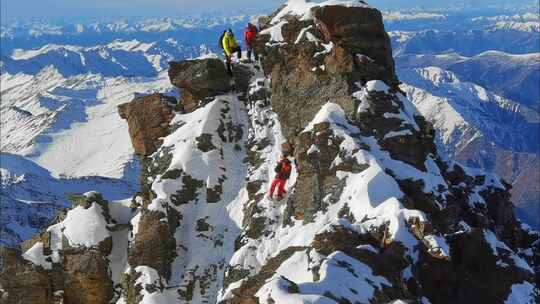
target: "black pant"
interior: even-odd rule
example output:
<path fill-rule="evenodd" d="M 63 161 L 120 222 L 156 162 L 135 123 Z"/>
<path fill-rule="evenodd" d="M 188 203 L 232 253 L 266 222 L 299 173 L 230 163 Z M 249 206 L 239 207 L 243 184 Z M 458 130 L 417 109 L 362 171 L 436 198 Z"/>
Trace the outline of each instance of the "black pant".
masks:
<path fill-rule="evenodd" d="M 231 49 L 231 56 L 227 55 L 226 53 L 225 58 L 226 56 L 227 73 L 232 77 L 233 76 L 232 73 L 231 61 L 231 57 L 234 53 L 237 53 L 237 58 L 240 59 L 241 59 L 241 47 L 239 46 L 237 46 Z"/>
<path fill-rule="evenodd" d="M 258 58 L 257 54 L 253 48 L 250 44 L 246 43 L 247 45 L 247 58 L 250 59 L 251 59 L 251 54 L 253 53 L 254 60 L 258 60 Z"/>

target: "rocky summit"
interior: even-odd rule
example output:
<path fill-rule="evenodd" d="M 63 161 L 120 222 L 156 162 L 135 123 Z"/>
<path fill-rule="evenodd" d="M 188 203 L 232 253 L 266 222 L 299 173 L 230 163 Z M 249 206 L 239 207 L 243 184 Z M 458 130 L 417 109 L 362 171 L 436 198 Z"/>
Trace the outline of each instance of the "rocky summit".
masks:
<path fill-rule="evenodd" d="M 169 79 L 180 91 L 180 107 L 173 98 L 159 94 L 142 97 L 119 107 L 119 114 L 127 121 L 132 142 L 142 164 L 140 176 L 141 190 L 127 205 L 113 207 L 100 194 L 92 192 L 72 197 L 73 207 L 59 215 L 53 225 L 23 245 L 23 250 L 2 249 L 1 303 L 85 304 L 190 303 L 251 304 L 325 303 L 533 303 L 540 301 L 540 235 L 515 218 L 508 184 L 499 177 L 458 164 L 436 149 L 434 127 L 419 113 L 398 86 L 389 38 L 385 31 L 380 12 L 361 1 L 329 1 L 318 3 L 290 1 L 273 14 L 258 21 L 262 28 L 255 43 L 260 62 L 233 61 L 233 79 L 229 79 L 222 62 L 212 56 L 170 63 Z M 285 151 L 294 162 L 283 200 L 270 199 L 266 194 L 274 176 L 274 165 Z"/>

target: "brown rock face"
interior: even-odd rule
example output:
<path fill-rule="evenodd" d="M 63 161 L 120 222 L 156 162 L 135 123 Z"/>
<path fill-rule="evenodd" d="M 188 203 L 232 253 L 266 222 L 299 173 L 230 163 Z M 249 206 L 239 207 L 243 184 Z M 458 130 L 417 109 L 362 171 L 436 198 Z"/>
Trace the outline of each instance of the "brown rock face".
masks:
<path fill-rule="evenodd" d="M 123 104 L 118 107 L 119 115 L 124 119 L 128 121 L 130 137 L 136 154 L 143 156 L 147 156 L 155 152 L 161 143 L 159 139 L 169 134 L 169 124 L 174 115 L 174 109 L 176 102 L 175 98 L 161 94 L 154 94 L 138 98 L 129 103 Z"/>
<path fill-rule="evenodd" d="M 365 8 L 351 8 L 339 6 L 327 6 L 313 8 L 314 20 L 300 20 L 292 15 L 283 18 L 288 22 L 280 28 L 285 43 L 273 44 L 269 35 L 260 35 L 257 39 L 255 46 L 262 59 L 262 65 L 266 74 L 271 74 L 271 104 L 279 116 L 284 134 L 289 140 L 295 137 L 314 116 L 322 106 L 329 101 L 339 104 L 348 113 L 354 112 L 354 102 L 350 94 L 358 90 L 357 83 L 364 83 L 370 80 L 382 80 L 390 86 L 397 84 L 394 68 L 390 41 L 385 31 L 381 13 L 375 9 Z M 308 39 L 300 35 L 306 28 L 318 41 Z"/>
<path fill-rule="evenodd" d="M 7 248 L 0 248 L 0 257 L 3 263 L 0 275 L 0 297 L 1 303 L 10 304 L 25 304 L 29 303 L 36 304 L 48 304 L 52 303 L 53 297 L 51 286 L 51 281 L 46 272 L 43 268 L 36 266 L 30 262 L 23 259 L 18 251 Z"/>
<path fill-rule="evenodd" d="M 394 64 L 392 53 L 390 40 L 384 29 L 382 18 L 382 14 L 377 9 L 355 7 L 333 6 L 323 6 L 315 9 L 314 13 L 317 25 L 319 25 L 326 40 L 331 41 L 339 45 L 352 54 L 361 54 L 370 57 L 379 65 L 383 67 L 386 74 L 385 79 L 394 79 Z"/>
<path fill-rule="evenodd" d="M 209 59 L 193 60 L 188 60 L 177 62 L 170 62 L 170 67 L 168 72 L 171 83 L 181 91 L 182 99 L 182 104 L 186 112 L 191 112 L 203 104 L 205 99 L 209 97 L 215 96 L 230 90 L 230 79 L 227 74 L 224 64 L 221 60 L 210 58 Z"/>
<path fill-rule="evenodd" d="M 359 173 L 366 169 L 367 165 L 360 164 L 350 159 L 351 155 L 346 155 L 340 151 L 339 147 L 343 139 L 335 134 L 327 122 L 314 125 L 313 131 L 301 133 L 297 138 L 295 146 L 295 158 L 299 171 L 294 193 L 288 205 L 288 211 L 297 219 L 309 222 L 313 220 L 313 216 L 320 210 L 326 209 L 328 205 L 338 201 L 342 191 L 344 183 L 337 178 L 336 173 L 338 170 L 342 171 Z M 338 166 L 333 166 L 333 161 L 338 156 L 344 160 Z"/>
<path fill-rule="evenodd" d="M 51 239 L 50 233 L 46 231 L 26 242 L 22 247 L 28 249 L 39 242 L 44 245 L 41 253 L 46 261 L 52 262 L 50 269 L 45 269 L 32 263 L 21 256 L 21 252 L 5 248 L 0 248 L 0 257 L 3 263 L 3 267 L 0 276 L 0 303 L 13 304 L 58 304 L 62 303 L 77 304 L 108 304 L 113 298 L 113 283 L 110 277 L 108 257 L 112 249 L 112 238 L 108 237 L 99 244 L 90 248 L 83 246 L 72 247 L 64 234 L 62 237 L 62 248 L 55 252 L 60 258 L 56 261 L 52 258 Z M 87 196 L 79 196 L 73 197 L 74 205 L 88 208 L 94 203 L 104 206 L 108 204 L 98 192 Z M 110 225 L 109 216 L 107 208 L 103 208 L 105 218 Z M 63 217 L 59 217 L 58 221 L 62 221 Z"/>
<path fill-rule="evenodd" d="M 105 256 L 98 250 L 81 250 L 79 253 L 66 255 L 64 266 L 66 270 L 64 274 L 64 295 L 66 303 L 80 304 L 99 303 L 108 303 L 113 295 L 113 290 L 112 281 L 110 280 L 108 263 Z"/>
<path fill-rule="evenodd" d="M 169 279 L 171 273 L 170 266 L 175 257 L 176 242 L 172 233 L 176 227 L 169 227 L 169 222 L 161 220 L 165 217 L 161 212 L 149 211 L 143 214 L 140 221 L 138 231 L 135 239 L 130 249 L 128 258 L 130 265 L 142 265 L 151 267 L 157 270 L 162 277 Z"/>

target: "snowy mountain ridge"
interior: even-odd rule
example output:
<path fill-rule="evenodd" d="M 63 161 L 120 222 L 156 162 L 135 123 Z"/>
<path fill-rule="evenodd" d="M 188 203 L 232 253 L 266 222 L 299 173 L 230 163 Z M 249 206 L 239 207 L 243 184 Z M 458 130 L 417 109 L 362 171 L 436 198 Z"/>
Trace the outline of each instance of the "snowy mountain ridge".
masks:
<path fill-rule="evenodd" d="M 166 17 L 158 19 L 147 19 L 136 21 L 123 20 L 110 22 L 85 22 L 63 25 L 56 25 L 45 22 L 34 22 L 3 24 L 1 28 L 1 38 L 14 38 L 23 36 L 38 37 L 45 35 L 79 35 L 91 32 L 97 33 L 120 32 L 128 33 L 133 32 L 160 32 L 209 28 L 221 26 L 233 25 L 239 23 L 244 23 L 252 17 L 247 15 L 238 15 L 236 16 L 197 16 L 178 18 L 174 18 Z"/>
<path fill-rule="evenodd" d="M 540 32 L 540 14 L 536 13 L 527 13 L 520 15 L 519 14 L 513 15 L 504 15 L 489 17 L 479 17 L 473 18 L 473 21 L 480 23 L 489 23 L 494 24 L 492 28 L 499 29 L 507 29 L 519 31 Z"/>
<path fill-rule="evenodd" d="M 399 88 L 389 38 L 385 32 L 381 13 L 373 8 L 332 1 L 330 5 L 312 6 L 300 1 L 289 2 L 296 8 L 284 7 L 265 23 L 254 45 L 261 57 L 260 63 L 233 62 L 234 88 L 221 61 L 213 57 L 171 62 L 168 72 L 170 83 L 181 90 L 181 106 L 170 95 L 156 94 L 140 96 L 117 109 L 127 123 L 132 143 L 141 160 L 140 191 L 128 202 L 107 202 L 108 197 L 91 191 L 72 198 L 74 206 L 42 233 L 23 244 L 23 253 L 5 248 L 0 252 L 7 265 L 0 277 L 2 297 L 46 304 L 62 301 L 73 303 L 221 303 L 225 304 L 292 303 L 405 303 L 459 303 L 486 301 L 492 303 L 534 303 L 539 299 L 540 236 L 514 217 L 508 186 L 499 177 L 452 162 L 436 149 L 434 129 Z M 274 175 L 273 167 L 285 148 L 295 161 L 284 200 L 269 199 L 266 192 Z M 458 76 L 429 69 L 424 76 L 439 86 L 459 86 Z M 470 88 L 485 104 L 504 105 L 505 101 L 471 84 L 463 84 L 463 93 Z"/>
<path fill-rule="evenodd" d="M 127 136 L 127 128 L 117 116 L 116 111 L 117 105 L 136 96 L 157 91 L 167 92 L 172 89 L 165 72 L 153 77 L 113 77 L 96 74 L 78 74 L 64 77 L 54 66 L 47 66 L 34 75 L 3 73 L 1 77 L 2 97 L 1 113 L 2 173 L 2 221 L 0 225 L 2 244 L 10 246 L 17 246 L 43 228 L 59 209 L 69 206 L 68 193 L 77 193 L 97 190 L 116 199 L 126 199 L 139 189 L 138 181 L 139 161 L 133 157 L 133 150 Z M 17 154 L 25 157 L 16 158 L 13 163 L 21 162 L 29 164 L 21 167 L 11 166 L 8 160 L 11 154 Z M 27 170 L 25 179 L 13 170 Z M 28 168 L 41 168 L 36 170 Z"/>
<path fill-rule="evenodd" d="M 63 76 L 69 76 L 89 73 L 110 76 L 154 76 L 165 69 L 168 62 L 174 58 L 183 58 L 196 57 L 202 53 L 208 52 L 208 48 L 204 44 L 199 46 L 185 46 L 174 39 L 170 38 L 162 41 L 146 43 L 135 40 L 126 41 L 116 40 L 106 45 L 87 47 L 64 45 L 48 44 L 38 49 L 30 50 L 15 49 L 9 56 L 2 57 L 1 65 L 4 73 L 14 74 L 23 73 L 32 75 L 37 73 L 47 66 L 54 66 Z"/>
<path fill-rule="evenodd" d="M 520 116 L 522 107 L 517 103 L 496 95 L 475 84 L 461 82 L 455 74 L 437 67 L 429 67 L 420 69 L 400 71 L 400 78 L 407 84 L 405 89 L 411 99 L 418 102 L 417 106 L 424 115 L 434 122 L 441 125 L 436 128 L 443 131 L 441 133 L 445 146 L 454 147 L 459 151 L 462 145 L 451 141 L 456 140 L 466 143 L 475 136 L 466 136 L 460 132 L 456 134 L 457 130 L 464 128 L 464 119 L 460 116 L 467 116 L 466 120 L 481 127 L 482 133 L 503 145 L 511 147 L 516 150 L 535 151 L 538 147 L 525 148 L 520 146 L 529 141 L 524 138 L 515 138 L 516 144 L 507 141 L 518 134 L 525 134 L 529 138 L 536 138 L 530 134 L 538 128 L 531 124 L 528 131 L 522 130 L 515 132 L 512 128 L 520 124 L 526 127 L 527 123 L 526 117 L 536 116 L 539 114 L 534 112 Z M 437 95 L 431 97 L 449 98 L 446 102 L 452 103 L 460 110 L 455 110 L 451 108 L 445 109 L 435 105 L 435 101 L 424 95 L 428 92 Z M 424 110 L 430 109 L 434 112 L 427 116 Z M 430 119 L 435 114 L 443 117 Z M 503 132 L 511 132 L 505 136 Z"/>

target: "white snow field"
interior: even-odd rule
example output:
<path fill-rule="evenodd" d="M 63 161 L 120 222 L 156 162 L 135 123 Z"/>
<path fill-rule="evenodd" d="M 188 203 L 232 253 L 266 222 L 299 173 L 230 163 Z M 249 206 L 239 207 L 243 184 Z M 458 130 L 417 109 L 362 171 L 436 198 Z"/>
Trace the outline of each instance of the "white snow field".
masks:
<path fill-rule="evenodd" d="M 176 53 L 163 48 L 163 44 L 146 44 L 135 41 L 116 41 L 106 46 L 91 48 L 49 45 L 37 50 L 16 50 L 8 60 L 2 59 L 2 74 L 0 80 L 2 102 L 0 106 L 0 131 L 2 180 L 2 205 L 3 216 L 0 225 L 1 240 L 3 244 L 14 246 L 27 239 L 41 229 L 55 214 L 58 209 L 70 206 L 66 194 L 96 190 L 101 192 L 110 200 L 130 198 L 138 189 L 139 166 L 138 159 L 134 156 L 126 122 L 118 116 L 117 105 L 133 100 L 137 95 L 161 92 L 177 95 L 173 91 L 166 72 L 167 63 L 176 54 L 182 54 L 183 50 L 178 44 Z M 95 66 L 94 52 L 102 55 L 100 66 Z M 143 73 L 136 68 L 144 60 L 147 64 Z M 172 49 L 173 40 L 163 43 Z M 129 76 L 133 74 L 148 74 L 148 76 Z M 35 67 L 39 70 L 34 74 L 30 74 Z M 66 62 L 70 58 L 76 58 L 70 63 Z M 116 56 L 128 62 L 124 64 Z M 130 54 L 130 58 L 124 58 L 126 54 Z"/>

